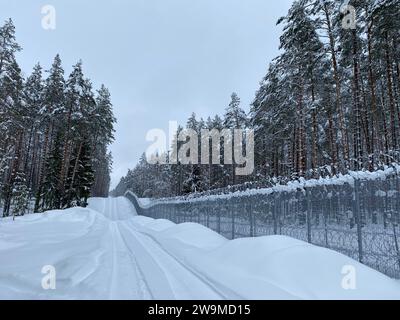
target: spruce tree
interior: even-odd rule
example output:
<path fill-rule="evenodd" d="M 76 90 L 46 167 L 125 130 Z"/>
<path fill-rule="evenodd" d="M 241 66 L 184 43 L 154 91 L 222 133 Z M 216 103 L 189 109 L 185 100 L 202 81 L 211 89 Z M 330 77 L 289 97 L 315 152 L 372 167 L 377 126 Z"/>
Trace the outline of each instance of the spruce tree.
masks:
<path fill-rule="evenodd" d="M 46 170 L 44 176 L 43 184 L 41 188 L 42 192 L 39 197 L 36 198 L 35 212 L 42 212 L 46 210 L 57 209 L 61 209 L 61 194 L 59 188 L 59 173 L 61 169 L 62 158 L 61 155 L 62 149 L 62 145 L 61 141 L 62 137 L 60 132 L 57 132 L 52 149 L 46 161 L 45 166 Z"/>
<path fill-rule="evenodd" d="M 18 172 L 16 175 L 14 184 L 12 192 L 12 197 L 11 208 L 13 219 L 17 216 L 21 216 L 25 215 L 28 211 L 29 207 L 29 191 L 25 175 L 23 172 Z"/>

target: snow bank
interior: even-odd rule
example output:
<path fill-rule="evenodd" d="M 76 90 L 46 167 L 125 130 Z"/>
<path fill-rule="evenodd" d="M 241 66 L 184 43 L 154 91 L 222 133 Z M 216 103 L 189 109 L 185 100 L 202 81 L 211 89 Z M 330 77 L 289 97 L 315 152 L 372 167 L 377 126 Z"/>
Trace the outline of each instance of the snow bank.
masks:
<path fill-rule="evenodd" d="M 216 233 L 198 224 L 188 223 L 177 225 L 167 220 L 155 220 L 135 215 L 133 208 L 125 198 L 111 199 L 91 199 L 89 209 L 78 208 L 19 217 L 15 222 L 8 218 L 0 220 L 0 299 L 246 299 L 400 299 L 400 283 L 393 280 L 341 254 L 286 237 L 274 236 L 229 241 Z M 48 265 L 54 266 L 57 273 L 56 290 L 43 290 L 42 285 L 42 268 Z M 347 265 L 356 271 L 355 290 L 346 290 L 341 286 L 346 276 L 341 273 Z"/>
<path fill-rule="evenodd" d="M 337 252 L 314 246 L 304 242 L 283 236 L 274 236 L 233 240 L 229 241 L 218 234 L 200 225 L 194 224 L 185 224 L 164 228 L 161 232 L 150 227 L 152 223 L 148 223 L 139 230 L 150 236 L 163 245 L 167 251 L 185 264 L 195 272 L 203 275 L 217 286 L 228 288 L 238 296 L 247 299 L 344 299 L 348 300 L 371 299 L 400 299 L 400 283 Z M 348 266 L 355 270 L 355 290 L 347 290 L 342 286 Z"/>
<path fill-rule="evenodd" d="M 201 225 L 192 223 L 183 223 L 185 224 L 176 225 L 168 229 L 164 229 L 160 235 L 163 239 L 171 241 L 175 240 L 186 244 L 194 247 L 206 249 L 213 248 L 223 245 L 228 240 L 222 236 Z"/>
<path fill-rule="evenodd" d="M 15 222 L 8 218 L 0 220 L 0 299 L 73 299 L 77 297 L 82 299 L 91 297 L 98 298 L 96 291 L 84 286 L 75 286 L 96 271 L 101 264 L 100 258 L 104 253 L 101 248 L 104 243 L 102 235 L 107 229 L 107 220 L 97 212 L 90 209 L 75 208 L 69 210 L 48 212 L 44 214 L 36 214 L 17 218 Z M 57 273 L 57 290 L 43 290 L 41 283 L 43 277 L 42 268 L 49 265 L 55 266 Z"/>

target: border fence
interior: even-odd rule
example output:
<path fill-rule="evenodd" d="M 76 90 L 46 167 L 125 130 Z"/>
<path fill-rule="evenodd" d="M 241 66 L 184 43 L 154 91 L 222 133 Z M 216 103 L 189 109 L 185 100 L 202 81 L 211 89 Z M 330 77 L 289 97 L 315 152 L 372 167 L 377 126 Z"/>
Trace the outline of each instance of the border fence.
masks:
<path fill-rule="evenodd" d="M 353 258 L 393 278 L 400 279 L 400 245 L 399 241 L 400 203 L 400 178 L 395 171 L 391 174 L 371 179 L 356 178 L 346 179 L 336 179 L 333 183 L 319 184 L 305 183 L 303 187 L 290 187 L 274 188 L 214 196 L 162 199 L 157 200 L 143 208 L 134 194 L 128 191 L 125 196 L 134 204 L 139 214 L 156 219 L 167 219 L 177 223 L 194 222 L 204 225 L 229 239 L 274 235 L 284 235 L 337 251 Z"/>

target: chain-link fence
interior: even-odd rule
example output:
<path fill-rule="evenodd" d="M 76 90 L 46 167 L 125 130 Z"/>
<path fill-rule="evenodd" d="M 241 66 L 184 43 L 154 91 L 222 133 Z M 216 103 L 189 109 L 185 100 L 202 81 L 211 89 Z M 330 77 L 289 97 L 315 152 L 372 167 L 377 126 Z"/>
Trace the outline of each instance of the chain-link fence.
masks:
<path fill-rule="evenodd" d="M 165 199 L 156 201 L 146 208 L 140 207 L 135 196 L 129 192 L 125 195 L 135 204 L 139 214 L 158 219 L 167 219 L 176 223 L 193 222 L 202 224 L 230 239 L 271 235 L 285 235 L 340 252 L 394 278 L 400 278 L 399 220 L 400 216 L 400 178 L 396 173 L 383 179 L 365 180 L 357 180 L 328 185 L 317 185 L 295 190 L 279 191 L 259 190 L 258 192 L 206 197 L 191 199 Z"/>

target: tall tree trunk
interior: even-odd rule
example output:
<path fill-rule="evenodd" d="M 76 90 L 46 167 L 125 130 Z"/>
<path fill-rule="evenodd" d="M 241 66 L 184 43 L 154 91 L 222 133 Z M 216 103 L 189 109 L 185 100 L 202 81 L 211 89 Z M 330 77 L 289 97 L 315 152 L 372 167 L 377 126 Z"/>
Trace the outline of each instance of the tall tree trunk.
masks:
<path fill-rule="evenodd" d="M 37 133 L 35 133 L 33 139 L 33 149 L 31 162 L 27 179 L 28 187 L 28 188 L 32 189 L 33 185 L 35 169 L 37 156 L 38 149 L 37 142 L 38 137 Z M 27 164 L 26 167 L 27 169 Z"/>
<path fill-rule="evenodd" d="M 363 155 L 362 142 L 362 121 L 360 103 L 360 81 L 358 53 L 357 36 L 356 30 L 353 30 L 352 33 L 353 57 L 353 89 L 354 111 L 355 118 L 354 139 L 354 153 L 355 169 L 359 171 L 362 167 L 362 159 Z"/>
<path fill-rule="evenodd" d="M 31 150 L 32 146 L 32 140 L 33 140 L 36 133 L 34 125 L 32 125 L 30 131 L 28 132 L 30 132 L 28 140 L 28 144 L 27 148 L 26 153 L 24 164 L 24 172 L 27 172 L 28 170 L 28 166 L 30 161 L 28 161 L 33 159 L 30 159 Z"/>
<path fill-rule="evenodd" d="M 369 24 L 367 30 L 367 35 L 368 57 L 368 70 L 369 86 L 371 98 L 371 110 L 372 118 L 371 116 L 372 125 L 371 127 L 373 131 L 372 134 L 372 145 L 371 143 L 373 153 L 375 152 L 375 148 L 378 148 L 380 143 L 380 138 L 382 135 L 379 124 L 379 120 L 377 108 L 376 87 L 376 82 L 373 69 L 372 52 L 372 38 L 371 33 L 374 25 L 373 20 Z M 380 151 L 384 151 L 381 148 Z"/>
<path fill-rule="evenodd" d="M 400 52 L 399 54 L 397 45 L 398 39 L 393 38 L 393 43 L 394 57 L 394 61 L 396 68 L 397 82 L 397 86 L 399 89 L 400 91 L 400 63 L 399 58 Z"/>
<path fill-rule="evenodd" d="M 388 127 L 387 122 L 387 117 L 385 109 L 385 104 L 386 106 L 385 100 L 383 84 L 381 82 L 381 93 L 382 91 L 381 100 L 381 113 L 383 128 L 383 134 L 385 150 L 384 151 L 385 156 L 384 157 L 384 162 L 389 165 L 390 161 L 389 155 L 390 149 L 390 136 Z"/>
<path fill-rule="evenodd" d="M 393 93 L 392 72 L 392 67 L 389 50 L 389 43 L 388 41 L 389 39 L 387 31 L 385 35 L 386 41 L 385 52 L 386 66 L 387 88 L 388 90 L 389 106 L 391 122 L 391 131 L 392 145 L 393 151 L 397 151 L 397 137 L 396 120 L 396 116 L 394 97 Z"/>
<path fill-rule="evenodd" d="M 336 143 L 336 139 L 334 127 L 334 123 L 333 116 L 331 108 L 329 108 L 327 112 L 328 114 L 328 138 L 330 151 L 331 161 L 330 165 L 332 166 L 332 173 L 334 176 L 337 172 L 337 156 Z"/>
<path fill-rule="evenodd" d="M 44 141 L 43 146 L 40 157 L 39 164 L 39 169 L 37 185 L 37 190 L 35 202 L 35 207 L 33 211 L 38 212 L 40 208 L 40 204 L 43 184 L 45 169 L 46 162 L 49 149 L 48 148 L 50 137 L 50 133 L 52 130 L 53 122 L 51 119 L 46 129 Z"/>
<path fill-rule="evenodd" d="M 291 174 L 293 173 L 297 173 L 298 171 L 298 160 L 297 153 L 298 155 L 297 149 L 297 145 L 298 145 L 297 141 L 298 137 L 297 130 L 298 132 L 297 124 L 295 123 L 293 132 L 292 149 L 292 170 Z"/>
<path fill-rule="evenodd" d="M 64 142 L 62 157 L 61 165 L 61 169 L 59 175 L 59 184 L 58 188 L 60 192 L 60 196 L 63 197 L 65 193 L 65 181 L 67 168 L 68 160 L 68 154 L 70 139 L 71 120 L 72 116 L 72 107 L 70 107 L 66 118 L 66 128 Z"/>
<path fill-rule="evenodd" d="M 71 179 L 70 188 L 73 188 L 74 186 L 76 176 L 78 171 L 79 163 L 81 155 L 84 142 L 81 142 L 79 145 L 78 149 L 78 153 L 77 153 L 75 162 L 73 170 Z"/>
<path fill-rule="evenodd" d="M 339 74 L 336 52 L 334 35 L 333 34 L 331 18 L 328 6 L 324 3 L 324 9 L 328 30 L 328 35 L 331 54 L 331 60 L 334 73 L 334 79 L 336 87 L 336 109 L 338 113 L 339 117 L 339 129 L 341 133 L 341 141 L 343 150 L 343 154 L 346 168 L 348 167 L 349 153 L 349 149 L 348 136 L 347 132 L 345 128 L 344 119 L 344 113 L 342 105 L 341 96 L 341 80 Z"/>
<path fill-rule="evenodd" d="M 367 165 L 369 170 L 373 172 L 373 149 L 372 145 L 373 137 L 370 133 L 371 132 L 370 127 L 370 120 L 369 111 L 367 107 L 367 95 L 365 91 L 364 84 L 364 80 L 362 79 L 362 75 L 360 75 L 361 79 L 360 80 L 361 88 L 363 99 L 361 118 L 362 122 L 362 128 L 364 133 L 366 150 L 367 152 L 367 161 L 368 161 Z"/>
<path fill-rule="evenodd" d="M 298 128 L 296 124 L 295 127 L 293 134 L 293 143 L 292 147 L 293 151 L 293 168 L 291 174 L 294 176 L 296 176 L 299 170 L 298 151 Z"/>
<path fill-rule="evenodd" d="M 312 116 L 312 145 L 311 160 L 312 158 L 311 165 L 312 169 L 314 178 L 317 178 L 317 175 L 316 170 L 318 166 L 318 148 L 317 150 L 318 133 L 317 111 L 314 104 L 315 102 L 315 94 L 314 83 L 312 83 L 311 90 L 312 101 L 313 105 Z"/>
<path fill-rule="evenodd" d="M 297 111 L 298 131 L 297 154 L 298 170 L 299 176 L 303 177 L 305 173 L 306 169 L 306 160 L 305 139 L 305 135 L 304 112 L 304 107 L 303 102 L 304 98 L 303 87 L 302 79 L 299 79 L 300 83 L 299 88 L 297 106 Z"/>

